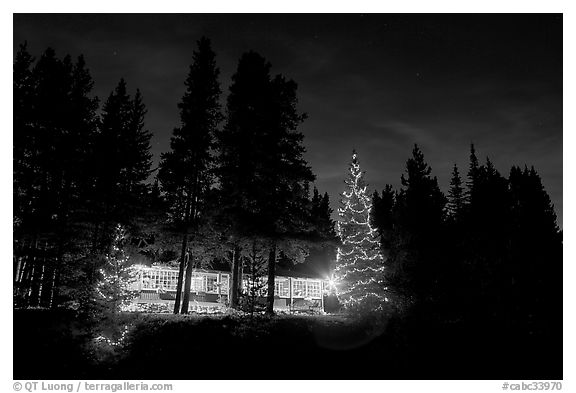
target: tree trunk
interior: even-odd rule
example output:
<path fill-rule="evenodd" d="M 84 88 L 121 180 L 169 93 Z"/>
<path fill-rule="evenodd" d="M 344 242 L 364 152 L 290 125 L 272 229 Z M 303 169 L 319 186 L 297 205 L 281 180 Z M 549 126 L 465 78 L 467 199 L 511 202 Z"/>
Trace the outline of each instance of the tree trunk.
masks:
<path fill-rule="evenodd" d="M 268 289 L 267 300 L 266 315 L 274 315 L 274 304 L 275 274 L 276 252 L 276 244 L 274 243 L 270 252 L 268 262 Z"/>
<path fill-rule="evenodd" d="M 232 277 L 230 289 L 230 307 L 234 309 L 238 308 L 239 283 L 240 276 L 239 271 L 240 273 L 240 249 L 238 246 L 234 246 L 233 252 L 232 265 Z"/>
<path fill-rule="evenodd" d="M 17 286 L 19 273 L 22 265 L 23 257 L 22 258 L 23 250 L 23 244 L 16 239 L 14 244 L 13 242 L 13 284 L 15 288 Z"/>
<path fill-rule="evenodd" d="M 184 270 L 186 262 L 186 252 L 188 237 L 187 226 L 183 235 L 181 254 L 178 277 L 174 310 L 173 309 L 174 314 L 178 314 L 180 310 L 180 304 L 182 292 L 183 278 L 184 274 Z"/>
<path fill-rule="evenodd" d="M 55 309 L 59 305 L 60 299 L 59 292 L 61 281 L 61 265 L 62 261 L 61 257 L 57 257 L 56 261 L 56 265 L 54 269 L 55 273 L 54 274 L 53 287 L 52 291 L 51 296 L 50 308 Z"/>
<path fill-rule="evenodd" d="M 189 202 L 190 200 L 189 209 L 190 214 L 189 217 L 190 224 L 192 228 L 192 236 L 194 236 L 197 230 L 197 225 L 198 205 L 198 177 L 197 172 L 194 176 L 194 182 L 192 188 L 192 194 L 189 193 Z M 183 299 L 181 308 L 180 313 L 184 314 L 188 313 L 190 293 L 192 272 L 193 267 L 192 260 L 189 254 L 188 259 L 188 263 L 186 269 L 184 289 Z"/>
<path fill-rule="evenodd" d="M 184 271 L 186 262 L 186 253 L 188 241 L 188 236 L 191 200 L 190 193 L 188 193 L 185 208 L 183 225 L 184 225 L 183 237 L 182 244 L 180 261 L 178 278 L 176 292 L 175 302 L 173 312 L 174 314 L 178 314 L 180 310 L 180 305 L 181 301 Z"/>
<path fill-rule="evenodd" d="M 57 236 L 57 242 L 55 262 L 56 278 L 54 282 L 54 288 L 53 288 L 51 308 L 56 308 L 59 304 L 61 300 L 60 297 L 60 289 L 62 278 L 63 265 L 64 261 L 65 245 L 66 239 L 65 234 L 68 223 L 66 220 L 66 214 L 68 214 L 68 205 L 69 185 L 68 181 L 62 173 L 63 183 L 62 190 L 64 190 L 61 203 L 58 210 L 58 220 L 56 228 Z"/>
<path fill-rule="evenodd" d="M 186 268 L 185 281 L 183 297 L 182 301 L 182 305 L 180 313 L 183 314 L 188 314 L 190 296 L 191 282 L 192 273 L 193 269 L 193 263 L 192 258 L 189 254 L 188 258 L 188 262 Z"/>

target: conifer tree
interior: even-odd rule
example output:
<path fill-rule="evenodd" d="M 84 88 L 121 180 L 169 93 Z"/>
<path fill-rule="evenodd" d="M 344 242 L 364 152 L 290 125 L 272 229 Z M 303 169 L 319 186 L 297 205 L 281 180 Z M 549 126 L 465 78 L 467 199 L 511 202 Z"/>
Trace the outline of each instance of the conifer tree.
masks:
<path fill-rule="evenodd" d="M 180 127 L 174 129 L 171 141 L 171 151 L 162 154 L 158 177 L 170 207 L 172 221 L 178 226 L 182 233 L 182 237 L 179 272 L 174 313 L 187 313 L 193 263 L 189 256 L 188 248 L 189 234 L 195 232 L 199 226 L 200 213 L 213 179 L 213 140 L 216 129 L 222 117 L 219 99 L 221 91 L 218 80 L 219 70 L 216 66 L 215 56 L 209 39 L 202 37 L 197 43 L 197 49 L 193 54 L 193 61 L 185 82 L 186 90 L 178 107 L 180 111 Z M 184 296 L 181 306 L 181 296 L 185 273 Z"/>
<path fill-rule="evenodd" d="M 448 205 L 447 203 L 448 216 L 454 221 L 460 221 L 462 217 L 463 212 L 465 205 L 465 197 L 464 190 L 462 186 L 462 182 L 456 163 L 453 168 L 451 181 L 450 182 L 450 188 L 448 194 Z"/>
<path fill-rule="evenodd" d="M 472 203 L 473 198 L 475 193 L 475 187 L 478 180 L 479 172 L 479 162 L 477 157 L 475 147 L 473 143 L 470 146 L 469 167 L 466 184 L 467 188 L 466 197 L 468 203 Z"/>
<path fill-rule="evenodd" d="M 333 211 L 330 205 L 330 201 L 328 193 L 326 191 L 321 197 L 317 188 L 314 186 L 312 197 L 310 203 L 310 208 L 311 222 L 314 228 L 314 232 L 322 239 L 329 240 L 336 237 L 335 228 L 334 229 L 335 224 L 331 216 Z"/>
<path fill-rule="evenodd" d="M 384 189 L 382 191 L 381 196 L 376 190 L 372 197 L 373 208 L 372 213 L 372 225 L 378 230 L 380 235 L 382 238 L 386 237 L 386 233 L 392 229 L 393 221 L 393 213 L 395 201 L 395 192 L 390 184 L 386 184 Z"/>
<path fill-rule="evenodd" d="M 91 96 L 94 83 L 85 61 L 84 56 L 80 55 L 77 60 L 72 71 L 72 79 L 70 95 L 69 131 L 68 136 L 70 143 L 70 152 L 67 156 L 67 170 L 74 179 L 72 183 L 71 195 L 74 199 L 73 204 L 76 209 L 86 210 L 86 201 L 92 197 L 94 180 L 94 168 L 101 164 L 94 151 L 99 122 L 97 112 L 99 104 L 99 98 Z"/>
<path fill-rule="evenodd" d="M 102 112 L 101 129 L 97 139 L 96 152 L 100 162 L 96 171 L 95 210 L 98 214 L 97 220 L 96 237 L 104 247 L 110 242 L 109 235 L 117 223 L 127 224 L 131 223 L 140 209 L 147 191 L 146 181 L 150 173 L 151 161 L 150 145 L 151 133 L 146 129 L 144 124 L 146 109 L 139 89 L 132 99 L 128 93 L 126 81 L 122 78 L 104 104 Z"/>
<path fill-rule="evenodd" d="M 510 302 L 517 318 L 532 329 L 552 331 L 562 325 L 562 238 L 557 223 L 553 205 L 534 167 L 521 169 L 515 166 L 510 171 L 509 181 L 511 193 L 514 229 L 511 234 L 511 271 L 513 286 L 513 297 Z"/>
<path fill-rule="evenodd" d="M 70 260 L 81 256 L 84 251 L 83 243 L 84 239 L 83 224 L 86 198 L 90 196 L 93 179 L 89 170 L 92 155 L 91 146 L 97 127 L 97 98 L 91 97 L 93 81 L 81 55 L 74 64 L 69 55 L 60 60 L 53 49 L 48 48 L 32 68 L 32 59 L 23 45 L 17 55 L 15 66 L 15 143 L 14 150 L 15 218 L 17 222 L 17 237 L 32 238 L 43 237 L 56 249 L 56 256 L 46 275 L 51 277 L 50 283 L 42 283 L 43 292 L 51 293 L 49 303 L 56 306 L 60 296 L 55 293 L 61 282 L 60 274 L 66 259 Z"/>
<path fill-rule="evenodd" d="M 320 215 L 320 207 L 321 199 L 319 195 L 318 189 L 314 185 L 313 191 L 313 195 L 311 201 L 311 214 L 313 218 L 313 219 L 317 219 Z"/>
<path fill-rule="evenodd" d="M 33 99 L 35 84 L 32 72 L 32 66 L 34 59 L 27 50 L 27 42 L 20 45 L 14 61 L 13 82 L 14 124 L 13 137 L 13 188 L 14 210 L 14 224 L 15 230 L 22 226 L 33 212 L 31 208 L 34 204 L 34 197 L 33 192 L 35 184 L 34 152 L 35 144 L 32 119 Z"/>
<path fill-rule="evenodd" d="M 130 104 L 127 132 L 125 136 L 126 146 L 126 156 L 124 157 L 126 170 L 125 175 L 125 179 L 122 183 L 125 188 L 125 192 L 136 206 L 137 199 L 142 198 L 147 192 L 148 187 L 143 183 L 149 178 L 152 156 L 150 150 L 151 132 L 145 128 L 145 118 L 147 111 L 140 89 L 136 89 L 134 97 Z"/>
<path fill-rule="evenodd" d="M 326 191 L 320 201 L 319 208 L 319 212 L 320 228 L 323 235 L 326 239 L 331 239 L 336 237 L 335 226 L 334 220 L 332 218 L 332 214 L 333 210 L 330 206 L 330 201 L 329 196 Z"/>
<path fill-rule="evenodd" d="M 258 238 L 268 245 L 268 294 L 267 313 L 273 313 L 274 293 L 274 271 L 280 245 L 289 243 L 284 241 L 303 231 L 308 226 L 305 207 L 309 202 L 306 192 L 307 183 L 315 179 L 303 156 L 305 150 L 302 144 L 303 136 L 297 128 L 306 117 L 297 110 L 297 84 L 279 75 L 272 78 L 270 74 L 271 65 L 259 53 L 247 52 L 240 58 L 227 101 L 227 122 L 222 132 L 218 133 L 218 144 L 220 152 L 220 165 L 219 169 L 220 193 L 222 199 L 221 216 L 233 251 L 231 297 L 232 308 L 236 306 L 236 294 L 238 290 L 241 251 L 239 246 L 246 239 Z"/>
<path fill-rule="evenodd" d="M 34 231 L 58 233 L 59 243 L 63 242 L 64 216 L 66 212 L 65 206 L 69 196 L 68 188 L 71 182 L 65 163 L 74 146 L 70 143 L 68 115 L 71 110 L 70 101 L 70 92 L 72 81 L 72 64 L 68 55 L 62 61 L 56 56 L 56 52 L 51 48 L 47 48 L 35 65 L 32 72 L 34 80 L 33 109 L 30 120 L 33 125 L 31 132 L 33 151 L 32 158 L 34 169 L 32 181 L 35 187 L 32 199 L 34 206 Z"/>
<path fill-rule="evenodd" d="M 138 292 L 135 286 L 137 279 L 137 271 L 130 262 L 130 259 L 124 248 L 127 240 L 127 233 L 123 226 L 119 224 L 114 229 L 112 244 L 109 251 L 106 255 L 104 265 L 99 271 L 101 277 L 96 287 L 97 301 L 103 305 L 103 307 L 113 313 L 119 312 L 124 307 L 128 306 L 133 299 L 138 296 Z"/>
<path fill-rule="evenodd" d="M 125 200 L 121 186 L 121 177 L 127 168 L 123 168 L 124 154 L 128 154 L 125 144 L 130 118 L 131 105 L 125 81 L 123 77 L 104 103 L 102 110 L 100 132 L 98 136 L 96 150 L 101 162 L 97 170 L 96 179 L 95 200 L 97 204 L 95 208 L 99 216 L 97 220 L 102 222 L 104 227 L 95 229 L 105 237 L 111 232 L 115 225 L 114 221 L 119 222 L 126 222 L 123 209 Z"/>
<path fill-rule="evenodd" d="M 395 261 L 395 269 L 399 274 L 395 278 L 397 287 L 403 289 L 408 296 L 413 297 L 415 301 L 432 300 L 434 291 L 442 274 L 440 266 L 442 259 L 441 241 L 443 238 L 442 229 L 446 199 L 439 188 L 437 178 L 431 176 L 432 168 L 425 162 L 423 152 L 415 145 L 412 152 L 412 157 L 407 160 L 406 167 L 406 173 L 401 176 L 402 189 L 397 198 L 396 207 L 398 218 L 399 240 L 400 246 L 403 250 L 402 255 Z"/>
<path fill-rule="evenodd" d="M 338 297 L 346 309 L 361 312 L 368 312 L 382 309 L 384 304 L 388 301 L 384 275 L 385 268 L 376 231 L 371 225 L 371 213 L 372 205 L 371 200 L 367 193 L 367 186 L 364 180 L 364 174 L 361 170 L 356 152 L 353 153 L 348 176 L 345 182 L 348 188 L 342 195 L 341 206 L 338 210 L 340 219 L 337 224 L 338 232 L 342 245 L 338 248 L 335 272 L 335 279 Z"/>

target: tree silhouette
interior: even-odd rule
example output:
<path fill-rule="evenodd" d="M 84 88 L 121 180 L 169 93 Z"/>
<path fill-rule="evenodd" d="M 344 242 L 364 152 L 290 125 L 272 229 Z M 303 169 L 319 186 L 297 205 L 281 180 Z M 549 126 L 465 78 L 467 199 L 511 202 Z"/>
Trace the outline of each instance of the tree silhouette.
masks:
<path fill-rule="evenodd" d="M 150 145 L 151 133 L 144 128 L 144 119 L 146 112 L 141 93 L 138 89 L 133 99 L 128 95 L 125 79 L 121 79 L 115 89 L 109 96 L 102 109 L 101 129 L 96 144 L 96 152 L 100 161 L 96 175 L 96 197 L 97 205 L 96 209 L 100 214 L 99 221 L 103 223 L 101 231 L 105 239 L 104 244 L 109 243 L 112 230 L 118 223 L 131 224 L 137 212 L 141 210 L 141 202 L 147 193 L 145 182 L 150 174 L 151 160 Z"/>
<path fill-rule="evenodd" d="M 308 226 L 305 206 L 308 202 L 306 183 L 315 179 L 303 157 L 304 149 L 302 145 L 303 136 L 297 129 L 305 117 L 297 112 L 296 83 L 281 76 L 270 77 L 270 64 L 256 52 L 247 52 L 240 58 L 237 71 L 233 76 L 227 103 L 228 118 L 223 130 L 218 136 L 220 156 L 219 176 L 222 202 L 221 215 L 224 219 L 235 256 L 232 266 L 232 303 L 234 307 L 239 279 L 239 246 L 243 238 L 259 238 L 268 244 L 268 314 L 273 312 L 275 266 L 280 244 L 288 244 L 281 241 L 295 236 Z"/>
<path fill-rule="evenodd" d="M 38 185 L 35 178 L 37 169 L 35 148 L 36 144 L 32 118 L 35 83 L 32 72 L 32 67 L 34 59 L 28 52 L 26 42 L 20 45 L 14 61 L 13 82 L 14 121 L 13 172 L 14 229 L 18 230 L 27 223 L 30 216 L 34 214 L 35 198 L 35 189 Z"/>
<path fill-rule="evenodd" d="M 174 129 L 171 141 L 171 151 L 162 154 L 160 168 L 158 177 L 161 183 L 171 209 L 172 220 L 182 229 L 182 240 L 179 273 L 174 313 L 187 313 L 193 264 L 189 257 L 187 267 L 188 239 L 190 231 L 194 234 L 199 225 L 200 213 L 212 181 L 213 157 L 212 153 L 214 133 L 221 119 L 219 97 L 221 93 L 218 80 L 219 70 L 216 66 L 215 56 L 209 39 L 203 37 L 197 43 L 197 49 L 193 54 L 193 61 L 185 82 L 186 90 L 179 105 L 181 126 Z M 180 310 L 181 294 L 185 267 L 186 275 L 183 302 Z"/>
<path fill-rule="evenodd" d="M 390 251 L 393 233 L 395 204 L 395 193 L 392 186 L 387 183 L 380 196 L 379 191 L 375 191 L 372 197 L 373 208 L 372 221 L 373 226 L 378 230 L 382 247 L 382 251 L 385 255 Z"/>
<path fill-rule="evenodd" d="M 510 172 L 509 178 L 512 201 L 512 211 L 514 226 L 511 239 L 511 265 L 513 292 L 513 297 L 510 302 L 516 314 L 516 318 L 523 323 L 532 334 L 545 332 L 554 335 L 554 330 L 560 328 L 562 321 L 562 241 L 553 206 L 535 169 L 525 167 L 523 171 L 515 165 Z"/>
<path fill-rule="evenodd" d="M 452 173 L 452 177 L 450 183 L 450 188 L 448 194 L 447 212 L 451 220 L 456 221 L 461 221 L 463 216 L 466 202 L 466 198 L 464 190 L 462 186 L 462 181 L 458 169 L 456 165 L 454 165 Z"/>
<path fill-rule="evenodd" d="M 61 275 L 65 264 L 80 256 L 83 252 L 85 211 L 85 199 L 90 195 L 91 179 L 89 170 L 91 157 L 91 142 L 96 131 L 97 121 L 96 113 L 97 99 L 90 96 L 94 84 L 81 55 L 74 64 L 69 55 L 60 60 L 53 49 L 48 48 L 33 66 L 31 57 L 23 44 L 15 61 L 15 131 L 19 133 L 14 145 L 15 159 L 14 177 L 15 191 L 15 227 L 17 238 L 30 240 L 33 245 L 41 238 L 55 248 L 55 257 L 50 266 L 42 266 L 53 279 L 49 284 L 44 286 L 45 292 L 51 292 L 49 304 L 56 306 L 60 299 L 58 291 L 62 283 Z"/>
<path fill-rule="evenodd" d="M 397 198 L 396 207 L 398 220 L 400 243 L 403 253 L 397 255 L 395 276 L 393 279 L 399 288 L 403 288 L 406 293 L 414 296 L 416 302 L 425 302 L 434 300 L 435 294 L 442 270 L 440 266 L 442 262 L 441 251 L 442 228 L 446 199 L 440 190 L 436 177 L 431 177 L 431 168 L 424 160 L 424 155 L 416 144 L 406 164 L 406 174 L 401 176 L 402 189 Z"/>

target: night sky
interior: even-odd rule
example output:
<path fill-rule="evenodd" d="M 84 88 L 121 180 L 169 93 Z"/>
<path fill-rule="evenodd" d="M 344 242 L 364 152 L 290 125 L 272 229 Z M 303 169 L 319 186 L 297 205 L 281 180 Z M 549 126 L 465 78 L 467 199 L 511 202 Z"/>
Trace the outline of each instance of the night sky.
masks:
<path fill-rule="evenodd" d="M 84 54 L 95 81 L 95 93 L 103 102 L 122 76 L 126 79 L 131 93 L 140 87 L 148 108 L 147 127 L 153 132 L 152 149 L 157 163 L 160 153 L 168 150 L 172 130 L 179 122 L 177 104 L 184 92 L 184 83 L 197 41 L 204 34 L 211 39 L 216 52 L 224 101 L 240 55 L 247 50 L 256 50 L 272 63 L 272 74 L 281 73 L 298 82 L 300 108 L 310 116 L 302 126 L 307 150 L 306 157 L 317 176 L 316 184 L 321 192 L 328 191 L 335 209 L 353 148 L 357 149 L 371 192 L 389 182 L 397 188 L 414 143 L 418 143 L 444 191 L 448 188 L 452 166 L 457 163 L 463 176 L 467 171 L 470 142 L 474 143 L 481 162 L 488 156 L 506 177 L 512 164 L 534 166 L 539 172 L 556 208 L 559 224 L 562 225 L 562 18 L 558 15 L 389 15 L 382 14 L 298 15 L 154 15 L 14 15 L 14 54 L 19 43 L 27 40 L 32 54 L 38 57 L 47 46 L 53 47 L 59 56 Z"/>

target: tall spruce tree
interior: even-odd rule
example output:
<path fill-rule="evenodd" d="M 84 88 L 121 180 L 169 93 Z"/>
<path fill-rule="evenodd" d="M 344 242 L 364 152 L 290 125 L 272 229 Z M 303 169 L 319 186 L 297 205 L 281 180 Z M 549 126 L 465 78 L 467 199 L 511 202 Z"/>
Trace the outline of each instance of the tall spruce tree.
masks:
<path fill-rule="evenodd" d="M 242 258 L 240 245 L 245 237 L 250 238 L 256 231 L 259 202 L 262 194 L 262 184 L 257 182 L 258 167 L 262 165 L 262 154 L 261 139 L 264 132 L 259 116 L 267 111 L 267 100 L 269 96 L 270 65 L 259 55 L 251 52 L 240 57 L 236 72 L 233 76 L 227 99 L 227 118 L 223 130 L 217 134 L 218 149 L 220 154 L 218 171 L 220 187 L 221 207 L 220 215 L 223 226 L 228 234 L 227 238 L 232 250 L 230 304 L 232 308 L 237 308 L 240 291 Z"/>
<path fill-rule="evenodd" d="M 330 200 L 329 196 L 327 192 L 325 192 L 320 202 L 319 207 L 319 225 L 322 235 L 326 238 L 331 239 L 336 237 L 335 228 L 335 223 L 332 218 L 332 214 L 333 210 L 330 206 Z"/>
<path fill-rule="evenodd" d="M 390 184 L 386 184 L 380 195 L 377 190 L 373 193 L 372 200 L 373 207 L 372 222 L 373 226 L 378 230 L 381 237 L 384 238 L 387 232 L 391 231 L 393 223 L 393 215 L 395 199 L 395 193 L 392 186 Z"/>
<path fill-rule="evenodd" d="M 64 164 L 67 156 L 71 153 L 69 149 L 73 147 L 67 137 L 68 125 L 68 111 L 70 107 L 69 95 L 72 77 L 72 65 L 69 55 L 60 61 L 53 49 L 47 48 L 33 68 L 33 76 L 35 83 L 32 120 L 33 124 L 33 143 L 35 167 L 35 177 L 33 181 L 36 185 L 36 203 L 34 218 L 34 224 L 37 231 L 57 233 L 59 238 L 58 243 L 63 243 L 64 239 L 62 231 L 65 227 L 63 220 L 63 208 L 68 200 L 67 186 L 70 184 L 67 169 Z"/>
<path fill-rule="evenodd" d="M 271 248 L 268 260 L 268 267 L 267 314 L 273 314 L 275 282 L 275 270 L 278 253 L 277 249 L 284 253 L 303 260 L 303 255 L 300 251 L 305 242 L 301 240 L 302 234 L 308 232 L 310 224 L 307 220 L 306 207 L 309 195 L 305 195 L 306 184 L 316 179 L 304 157 L 305 149 L 302 143 L 304 136 L 299 130 L 300 124 L 306 119 L 306 115 L 299 112 L 297 108 L 297 84 L 281 75 L 276 75 L 271 82 L 271 90 L 270 127 L 264 139 L 265 148 L 268 152 L 263 172 L 264 177 L 269 179 L 268 198 L 264 200 L 265 223 L 263 228 L 271 238 Z"/>
<path fill-rule="evenodd" d="M 14 230 L 19 230 L 33 212 L 31 208 L 34 204 L 34 188 L 37 184 L 34 179 L 35 175 L 34 151 L 35 143 L 33 129 L 33 96 L 35 88 L 35 83 L 32 72 L 32 67 L 34 59 L 27 49 L 27 42 L 20 45 L 14 61 L 13 72 L 13 104 L 14 108 L 13 153 L 13 191 L 14 213 Z"/>
<path fill-rule="evenodd" d="M 452 175 L 450 183 L 450 188 L 448 192 L 448 200 L 447 209 L 448 215 L 452 221 L 457 222 L 462 220 L 462 216 L 464 211 L 466 201 L 465 198 L 464 188 L 462 186 L 462 182 L 456 163 L 453 168 Z"/>
<path fill-rule="evenodd" d="M 395 213 L 396 194 L 393 188 L 390 184 L 386 184 L 380 195 L 376 190 L 372 197 L 372 202 L 373 206 L 372 213 L 372 224 L 378 231 L 382 255 L 390 262 L 394 262 L 395 244 L 394 239 L 396 234 L 395 229 Z M 390 263 L 389 264 L 389 269 L 387 269 L 387 274 L 392 274 Z"/>
<path fill-rule="evenodd" d="M 440 190 L 436 177 L 431 176 L 432 168 L 425 162 L 423 152 L 415 144 L 411 157 L 406 164 L 406 174 L 401 176 L 401 181 L 403 188 L 398 196 L 396 205 L 401 246 L 404 250 L 401 260 L 395 261 L 401 265 L 397 270 L 399 274 L 395 278 L 397 286 L 404 289 L 406 294 L 414 297 L 415 302 L 433 301 L 435 296 L 434 291 L 437 287 L 442 271 L 440 264 L 442 260 L 441 255 L 442 224 L 443 224 L 446 199 Z"/>
<path fill-rule="evenodd" d="M 143 101 L 143 97 L 140 90 L 136 88 L 136 92 L 130 104 L 127 131 L 124 136 L 126 147 L 126 154 L 124 158 L 125 166 L 126 170 L 123 174 L 124 178 L 121 182 L 122 187 L 124 188 L 123 193 L 127 195 L 127 203 L 136 206 L 140 205 L 137 202 L 143 198 L 147 193 L 149 188 L 145 183 L 150 175 L 151 171 L 151 166 L 152 154 L 150 150 L 151 132 L 145 128 L 145 118 L 147 110 Z"/>
<path fill-rule="evenodd" d="M 475 147 L 473 143 L 470 146 L 469 167 L 467 175 L 467 179 L 466 184 L 467 188 L 466 197 L 468 203 L 472 203 L 474 197 L 475 191 L 475 186 L 478 180 L 479 170 L 479 162 L 477 157 Z"/>
<path fill-rule="evenodd" d="M 371 213 L 372 205 L 371 200 L 367 193 L 367 186 L 364 180 L 364 174 L 361 170 L 356 152 L 353 152 L 349 173 L 345 182 L 348 188 L 342 195 L 341 206 L 338 210 L 340 219 L 337 224 L 338 232 L 342 245 L 338 248 L 335 272 L 335 281 L 339 300 L 349 310 L 362 313 L 371 312 L 382 309 L 384 305 L 388 301 L 386 288 L 384 259 L 381 255 L 377 232 L 371 225 Z"/>
<path fill-rule="evenodd" d="M 466 220 L 466 234 L 467 262 L 470 267 L 472 295 L 471 304 L 475 304 L 475 313 L 479 315 L 489 315 L 501 317 L 507 315 L 511 299 L 510 294 L 512 289 L 510 285 L 512 272 L 509 264 L 510 238 L 512 229 L 511 198 L 508 181 L 496 169 L 490 160 L 486 158 L 486 163 L 476 167 L 475 174 L 471 177 L 470 192 L 471 197 Z M 471 156 L 472 168 L 475 156 Z"/>
<path fill-rule="evenodd" d="M 141 210 L 141 202 L 147 193 L 146 181 L 151 172 L 151 158 L 150 147 L 151 133 L 145 129 L 144 121 L 146 112 L 141 93 L 138 89 L 133 99 L 128 95 L 126 81 L 122 78 L 103 106 L 102 113 L 101 128 L 97 143 L 96 150 L 100 163 L 97 171 L 96 192 L 96 211 L 101 214 L 97 221 L 103 225 L 99 232 L 104 238 L 104 246 L 110 242 L 113 230 L 118 223 L 131 224 L 137 212 Z"/>
<path fill-rule="evenodd" d="M 526 167 L 522 170 L 515 166 L 510 171 L 509 180 L 512 202 L 513 230 L 511 238 L 511 267 L 513 292 L 511 302 L 517 320 L 522 321 L 530 334 L 545 332 L 551 334 L 562 325 L 562 239 L 557 223 L 553 205 L 535 169 Z"/>
<path fill-rule="evenodd" d="M 215 55 L 208 38 L 202 37 L 197 43 L 197 48 L 193 54 L 193 61 L 185 82 L 186 90 L 179 105 L 181 126 L 174 129 L 171 141 L 171 151 L 162 154 L 158 177 L 171 209 L 171 216 L 182 232 L 182 239 L 179 272 L 174 313 L 187 313 L 189 300 L 193 263 L 188 252 L 189 233 L 194 234 L 199 225 L 200 213 L 213 178 L 213 140 L 216 129 L 222 118 L 219 100 L 221 91 L 218 80 L 219 70 L 216 66 Z M 185 273 L 184 297 L 181 304 L 182 287 Z"/>
<path fill-rule="evenodd" d="M 311 223 L 313 227 L 314 234 L 318 236 L 321 239 L 329 240 L 335 238 L 336 238 L 335 223 L 331 216 L 333 211 L 330 205 L 330 199 L 328 194 L 326 191 L 321 197 L 317 188 L 314 186 L 312 197 L 310 201 L 310 207 Z"/>
<path fill-rule="evenodd" d="M 302 229 L 304 219 L 302 215 L 308 196 L 304 196 L 307 182 L 315 179 L 303 157 L 304 149 L 302 145 L 303 135 L 298 131 L 298 127 L 305 117 L 297 111 L 296 83 L 281 76 L 270 77 L 271 64 L 254 51 L 242 54 L 230 90 L 227 103 L 228 118 L 224 129 L 218 136 L 221 164 L 219 169 L 222 203 L 222 216 L 225 220 L 233 250 L 231 304 L 236 307 L 236 295 L 239 291 L 240 251 L 239 245 L 243 238 L 257 237 L 269 244 L 268 269 L 268 313 L 273 313 L 274 273 L 280 239 L 288 238 Z"/>
<path fill-rule="evenodd" d="M 96 211 L 99 216 L 96 220 L 95 237 L 102 247 L 110 241 L 116 221 L 126 224 L 126 218 L 123 209 L 125 202 L 120 186 L 123 173 L 123 155 L 127 152 L 124 144 L 129 122 L 130 114 L 131 100 L 128 94 L 125 80 L 122 78 L 103 104 L 100 131 L 97 139 L 96 148 L 97 155 L 102 159 L 97 169 L 97 176 L 95 195 Z"/>
<path fill-rule="evenodd" d="M 311 214 L 314 220 L 315 219 L 319 219 L 321 212 L 320 214 L 320 210 L 321 198 L 317 189 L 315 185 L 313 189 L 313 194 L 311 200 Z"/>
<path fill-rule="evenodd" d="M 97 98 L 91 96 L 93 81 L 81 55 L 74 64 L 69 55 L 60 60 L 53 49 L 48 48 L 32 68 L 32 59 L 23 45 L 16 57 L 14 86 L 15 100 L 15 164 L 14 168 L 15 200 L 16 238 L 29 238 L 34 245 L 40 236 L 55 249 L 56 257 L 50 266 L 38 266 L 37 270 L 45 271 L 44 277 L 51 277 L 51 281 L 40 284 L 44 293 L 50 293 L 48 302 L 55 306 L 60 298 L 56 292 L 61 282 L 62 264 L 80 257 L 84 249 L 83 244 L 84 238 L 83 227 L 85 198 L 91 194 L 92 178 L 87 170 L 92 153 L 90 145 L 96 131 L 97 121 L 96 111 L 98 104 Z"/>

